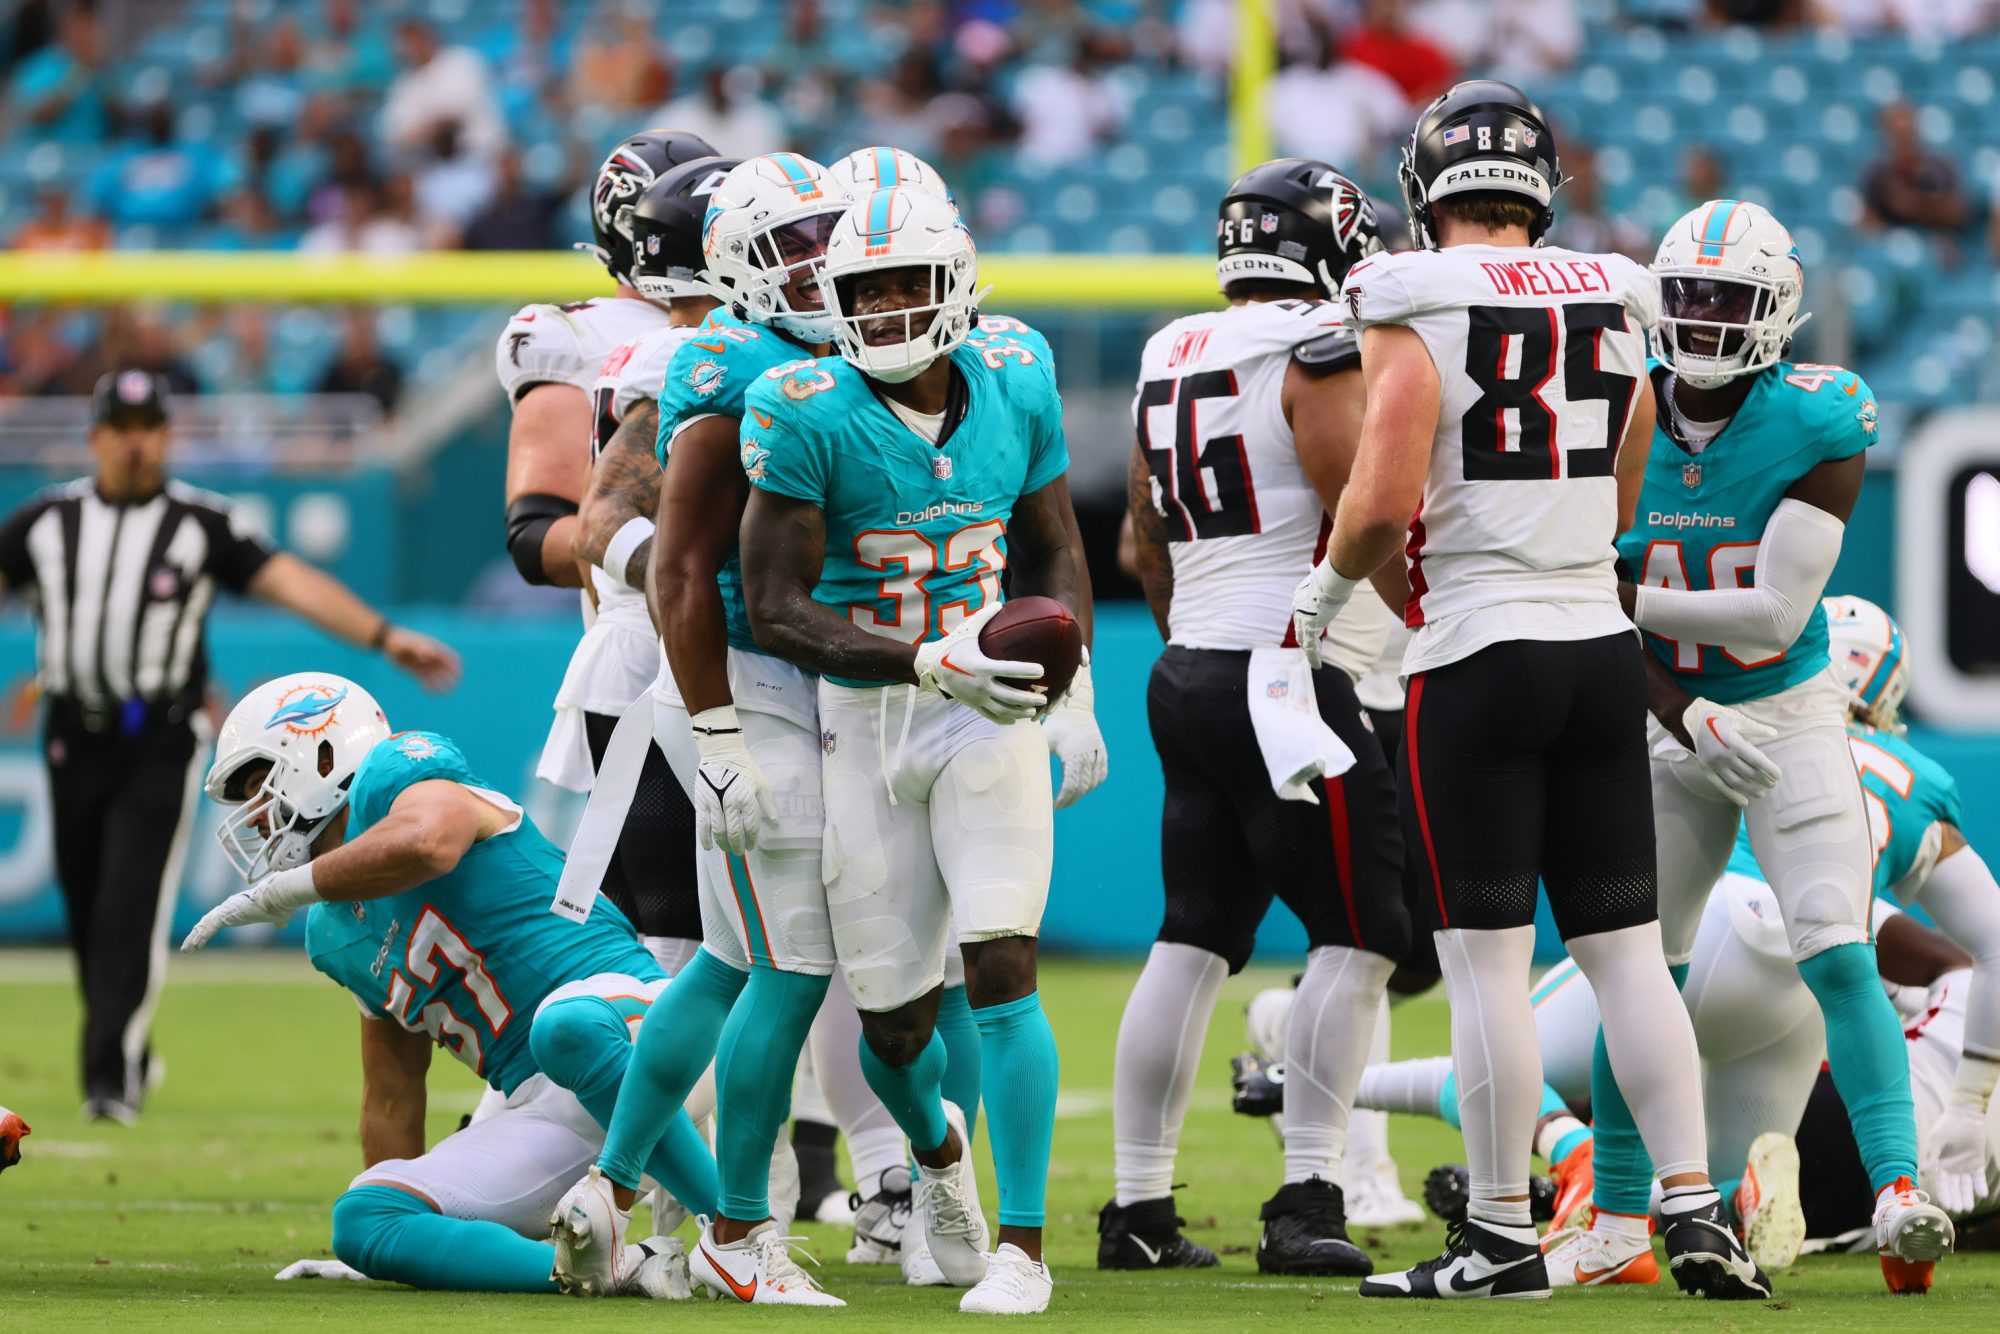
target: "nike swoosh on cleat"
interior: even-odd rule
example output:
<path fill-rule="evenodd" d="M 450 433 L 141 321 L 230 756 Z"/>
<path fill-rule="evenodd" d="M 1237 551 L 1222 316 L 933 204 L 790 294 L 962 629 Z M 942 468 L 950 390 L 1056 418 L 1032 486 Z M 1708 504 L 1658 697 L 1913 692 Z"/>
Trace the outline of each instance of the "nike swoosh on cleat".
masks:
<path fill-rule="evenodd" d="M 1451 1290 L 1460 1293 L 1469 1293 L 1489 1286 L 1501 1275 L 1497 1273 L 1468 1284 L 1459 1281 L 1466 1271 L 1460 1269 L 1447 1277 L 1447 1283 Z"/>
<path fill-rule="evenodd" d="M 1157 1265 L 1161 1257 L 1161 1251 L 1151 1246 L 1136 1236 L 1130 1236 L 1128 1239 L 1145 1254 L 1150 1264 Z"/>
<path fill-rule="evenodd" d="M 746 1303 L 753 1303 L 756 1295 L 756 1283 L 744 1285 L 738 1283 L 724 1266 L 715 1260 L 704 1244 L 701 1248 L 703 1255 L 711 1266 L 738 1299 Z"/>

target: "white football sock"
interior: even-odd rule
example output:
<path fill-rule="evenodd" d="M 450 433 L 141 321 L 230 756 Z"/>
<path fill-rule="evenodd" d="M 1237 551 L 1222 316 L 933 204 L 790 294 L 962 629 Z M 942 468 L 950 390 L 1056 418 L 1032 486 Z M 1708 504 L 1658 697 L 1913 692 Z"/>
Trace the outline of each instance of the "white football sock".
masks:
<path fill-rule="evenodd" d="M 1453 1062 L 1451 1057 L 1425 1057 L 1379 1065 L 1371 1065 L 1364 1070 L 1358 1088 L 1355 1105 L 1385 1119 L 1390 1112 L 1416 1115 L 1437 1119 L 1441 1115 L 1440 1098 L 1446 1080 L 1453 1072 Z"/>
<path fill-rule="evenodd" d="M 1118 1205 L 1170 1196 L 1178 1141 L 1198 1070 L 1205 1035 L 1228 964 L 1221 956 L 1191 945 L 1156 941 L 1128 1002 L 1119 1027 L 1114 1068 L 1114 1145 Z"/>
<path fill-rule="evenodd" d="M 1531 1144 L 1539 1107 L 1542 1065 L 1528 989 L 1535 931 L 1532 925 L 1501 930 L 1446 929 L 1435 933 L 1451 1013 L 1453 1058 L 1472 1201 L 1499 1201 L 1528 1196 Z"/>
<path fill-rule="evenodd" d="M 1316 1176 L 1339 1185 L 1350 1109 L 1367 1057 L 1386 983 L 1395 963 L 1379 954 L 1343 946 L 1324 946 L 1311 950 L 1287 1023 L 1284 1178 L 1287 1185 Z"/>
<path fill-rule="evenodd" d="M 1567 940 L 1572 957 L 1589 980 L 1598 1001 L 1603 1032 L 1614 1075 L 1660 1178 L 1707 1171 L 1707 1148 L 1699 1057 L 1686 1007 L 1665 963 L 1658 921 Z"/>
<path fill-rule="evenodd" d="M 1370 1109 L 1367 1101 L 1358 1093 L 1348 1121 L 1346 1156 L 1349 1162 L 1388 1156 L 1387 1126 L 1388 1118 L 1384 1111 Z M 1386 994 L 1377 1009 L 1362 1082 L 1366 1083 L 1367 1071 L 1385 1066 L 1390 1060 L 1390 1005 Z"/>
<path fill-rule="evenodd" d="M 890 1113 L 868 1085 L 859 1065 L 860 1017 L 839 975 L 836 971 L 809 1034 L 808 1045 L 818 1088 L 833 1121 L 846 1141 L 857 1190 L 868 1190 L 883 1170 L 906 1162 L 903 1136 Z"/>
<path fill-rule="evenodd" d="M 818 1081 L 809 1043 L 801 1054 L 801 1058 L 795 1075 L 792 1105 L 792 1114 L 794 1122 L 809 1122 L 833 1126 L 838 1126 Z"/>

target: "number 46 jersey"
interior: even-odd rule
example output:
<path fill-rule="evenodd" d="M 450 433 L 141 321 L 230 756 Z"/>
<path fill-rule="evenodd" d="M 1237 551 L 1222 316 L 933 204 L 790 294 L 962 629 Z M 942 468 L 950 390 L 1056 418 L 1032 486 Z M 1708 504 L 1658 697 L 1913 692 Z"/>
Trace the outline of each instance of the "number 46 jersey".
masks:
<path fill-rule="evenodd" d="M 1181 648 L 1236 651 L 1291 644 L 1291 609 L 1298 580 L 1320 555 L 1332 525 L 1300 461 L 1281 397 L 1294 358 L 1313 375 L 1329 375 L 1359 367 L 1357 335 L 1343 328 L 1338 304 L 1320 301 L 1247 302 L 1178 319 L 1153 335 L 1145 346 L 1133 409 L 1138 444 L 1149 471 L 1152 502 L 1164 525 L 1174 576 L 1169 642 Z M 1386 644 L 1391 622 L 1370 585 L 1363 584 L 1328 632 L 1325 654 L 1353 678 L 1365 671 Z"/>
<path fill-rule="evenodd" d="M 1437 369 L 1442 397 L 1422 505 L 1412 522 L 1406 554 L 1411 595 L 1404 617 L 1415 633 L 1405 664 L 1406 674 L 1442 666 L 1504 640 L 1583 640 L 1631 630 L 1617 602 L 1613 545 L 1618 519 L 1614 461 L 1640 392 L 1645 392 L 1646 334 L 1659 318 L 1659 289 L 1653 274 L 1626 257 L 1541 248 L 1466 245 L 1372 257 L 1349 270 L 1342 292 L 1349 326 L 1403 325 L 1420 335 Z"/>

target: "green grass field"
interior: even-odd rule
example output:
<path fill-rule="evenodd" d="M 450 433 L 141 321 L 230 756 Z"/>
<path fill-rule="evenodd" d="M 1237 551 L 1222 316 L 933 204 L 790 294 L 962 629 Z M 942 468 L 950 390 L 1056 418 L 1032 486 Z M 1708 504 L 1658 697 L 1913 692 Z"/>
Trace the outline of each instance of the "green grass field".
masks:
<path fill-rule="evenodd" d="M 664 1322 L 750 1329 L 829 1324 L 895 1330 L 961 1320 L 953 1292 L 901 1288 L 892 1269 L 845 1267 L 846 1230 L 803 1224 L 827 1286 L 850 1301 L 847 1310 L 801 1314 L 686 1303 L 663 1309 L 644 1303 L 422 1293 L 383 1284 L 273 1283 L 271 1274 L 296 1257 L 328 1255 L 328 1207 L 359 1166 L 355 1118 L 359 1088 L 353 1008 L 297 956 L 209 956 L 177 962 L 160 1010 L 156 1041 L 171 1070 L 137 1129 L 81 1124 L 73 1072 L 76 1014 L 66 960 L 54 954 L 0 953 L 0 1099 L 35 1125 L 21 1166 L 0 1177 L 0 1328 L 121 1330 L 186 1321 L 217 1328 L 438 1328 L 450 1324 L 640 1328 Z M 1228 1112 L 1226 1058 L 1241 1047 L 1241 1004 L 1280 972 L 1252 972 L 1227 984 L 1180 1155 L 1191 1234 L 1225 1256 L 1220 1270 L 1153 1276 L 1101 1275 L 1094 1269 L 1095 1213 L 1111 1191 L 1110 1070 L 1115 1030 L 1136 965 L 1062 960 L 1046 968 L 1043 996 L 1063 1047 L 1063 1093 L 1051 1181 L 1049 1256 L 1058 1282 L 1048 1321 L 1074 1328 L 1240 1330 L 1306 1319 L 1360 1328 L 1514 1329 L 1554 1318 L 1583 1329 L 2000 1329 L 2000 1257 L 1958 1257 L 1941 1264 L 1935 1294 L 1923 1302 L 1887 1298 L 1872 1257 L 1810 1258 L 1779 1278 L 1778 1300 L 1766 1305 L 1698 1303 L 1671 1288 L 1560 1293 L 1553 1303 L 1400 1304 L 1359 1301 L 1351 1283 L 1264 1279 L 1255 1272 L 1256 1207 L 1274 1189 L 1278 1160 L 1269 1130 Z M 1413 1196 L 1428 1166 L 1462 1156 L 1442 1123 L 1398 1119 L 1391 1138 Z M 432 1134 L 444 1135 L 476 1100 L 477 1084 L 454 1062 L 439 1060 L 433 1080 Z M 1397 1054 L 1439 1053 L 1445 1047 L 1442 1000 L 1424 1000 L 1397 1011 Z M 1434 1254 L 1443 1229 L 1433 1224 L 1360 1237 L 1384 1267 Z"/>

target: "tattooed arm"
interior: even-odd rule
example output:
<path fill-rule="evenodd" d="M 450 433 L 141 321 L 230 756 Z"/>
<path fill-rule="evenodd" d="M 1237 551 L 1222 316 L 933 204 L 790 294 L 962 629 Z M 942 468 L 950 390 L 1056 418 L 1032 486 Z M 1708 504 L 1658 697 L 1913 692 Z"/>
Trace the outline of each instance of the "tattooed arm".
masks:
<path fill-rule="evenodd" d="M 587 564 L 602 566 L 614 538 L 634 518 L 651 521 L 656 517 L 661 473 L 656 451 L 658 407 L 653 401 L 642 400 L 629 410 L 598 457 L 578 517 L 576 556 Z M 634 589 L 644 589 L 654 541 L 650 536 L 625 556 L 622 569 L 606 568 L 607 573 Z"/>

